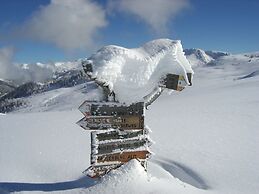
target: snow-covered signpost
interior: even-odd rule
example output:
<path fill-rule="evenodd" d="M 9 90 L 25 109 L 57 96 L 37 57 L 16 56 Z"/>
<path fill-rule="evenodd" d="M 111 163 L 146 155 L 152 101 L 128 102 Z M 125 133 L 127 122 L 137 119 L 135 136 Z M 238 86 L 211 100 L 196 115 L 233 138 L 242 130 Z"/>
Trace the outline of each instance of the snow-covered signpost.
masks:
<path fill-rule="evenodd" d="M 94 130 L 91 133 L 91 166 L 84 172 L 91 177 L 98 177 L 118 167 L 132 159 L 138 159 L 145 168 L 146 164 L 146 160 L 150 154 L 148 148 L 151 144 L 148 134 L 148 130 L 144 128 L 144 102 L 136 103 L 129 105 L 122 104 L 118 102 L 91 102 L 85 101 L 78 109 L 86 116 L 77 122 L 78 125 L 87 130 Z"/>
<path fill-rule="evenodd" d="M 167 39 L 159 39 L 147 43 L 140 48 L 132 49 L 128 49 L 116 46 L 105 46 L 85 61 L 81 61 L 86 74 L 90 79 L 95 81 L 103 89 L 104 99 L 105 102 L 93 102 L 85 101 L 78 109 L 84 114 L 84 118 L 76 123 L 86 130 L 92 130 L 91 135 L 91 166 L 85 171 L 88 176 L 93 177 L 99 177 L 118 167 L 132 159 L 136 159 L 141 162 L 142 166 L 146 169 L 147 161 L 151 154 L 149 148 L 151 144 L 148 133 L 149 131 L 145 124 L 145 108 L 155 101 L 165 89 L 181 91 L 187 86 L 192 84 L 191 82 L 193 73 L 192 69 L 184 54 L 180 41 L 175 41 Z"/>

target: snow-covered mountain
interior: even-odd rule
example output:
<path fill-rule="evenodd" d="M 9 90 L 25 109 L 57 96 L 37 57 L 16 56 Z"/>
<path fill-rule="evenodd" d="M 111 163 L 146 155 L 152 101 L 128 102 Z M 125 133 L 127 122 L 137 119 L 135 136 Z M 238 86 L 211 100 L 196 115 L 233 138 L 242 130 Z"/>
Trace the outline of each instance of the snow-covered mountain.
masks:
<path fill-rule="evenodd" d="M 16 85 L 9 81 L 3 80 L 0 79 L 0 97 L 12 91 L 16 88 Z"/>
<path fill-rule="evenodd" d="M 202 65 L 206 64 L 214 60 L 214 58 L 206 54 L 205 51 L 204 51 L 200 49 L 186 49 L 185 51 L 184 49 L 185 55 L 186 55 L 188 60 L 192 63 L 193 66 Z"/>
<path fill-rule="evenodd" d="M 3 81 L 11 80 L 14 84 L 19 85 L 29 82 L 45 82 L 50 80 L 54 78 L 59 74 L 63 72 L 65 72 L 73 70 L 77 70 L 81 67 L 80 60 L 72 62 L 65 62 L 45 63 L 46 64 L 38 63 L 26 64 L 10 63 L 12 64 L 5 63 L 1 63 L 1 70 L 0 79 L 5 80 Z"/>
<path fill-rule="evenodd" d="M 26 97 L 49 91 L 54 90 L 61 88 L 67 88 L 75 86 L 79 84 L 85 83 L 87 80 L 80 69 L 72 69 L 67 71 L 59 72 L 55 72 L 52 79 L 48 79 L 48 81 L 42 82 L 28 82 L 15 87 L 13 87 L 9 86 L 6 90 L 6 82 L 2 81 L 0 84 L 3 83 L 1 88 L 1 84 L 0 86 L 0 90 L 4 93 L 3 94 L 0 98 L 0 112 L 9 112 L 21 106 L 26 106 L 30 104 L 30 102 Z"/>
<path fill-rule="evenodd" d="M 144 193 L 216 194 L 253 194 L 258 192 L 259 135 L 258 109 L 259 89 L 259 53 L 249 53 L 237 55 L 203 52 L 213 60 L 205 64 L 203 56 L 192 61 L 194 54 L 185 52 L 194 70 L 193 86 L 186 89 L 181 92 L 164 93 L 145 112 L 145 123 L 152 130 L 151 137 L 156 143 L 151 146 L 151 150 L 154 154 L 148 163 L 147 173 L 135 160 L 117 170 L 113 171 L 99 180 L 94 180 L 84 176 L 81 172 L 90 165 L 90 133 L 83 130 L 75 124 L 83 115 L 76 109 L 85 100 L 102 100 L 102 91 L 94 82 L 84 82 L 82 77 L 73 78 L 73 73 L 65 79 L 66 72 L 71 71 L 65 71 L 50 82 L 58 84 L 43 91 L 24 96 L 28 90 L 16 99 L 27 103 L 9 114 L 0 114 L 0 193 L 16 192 L 21 193 L 40 193 L 44 192 L 55 193 Z M 83 80 L 68 86 L 73 80 Z M 196 61 L 200 59 L 201 65 L 197 65 Z M 36 87 L 46 87 L 42 83 Z"/>
<path fill-rule="evenodd" d="M 222 57 L 231 55 L 225 52 L 215 51 L 205 51 L 201 49 L 196 49 L 192 48 L 194 49 L 185 49 L 184 51 L 187 58 L 193 66 L 204 65 L 208 64 L 212 62 L 213 64 L 214 60 L 216 60 Z"/>

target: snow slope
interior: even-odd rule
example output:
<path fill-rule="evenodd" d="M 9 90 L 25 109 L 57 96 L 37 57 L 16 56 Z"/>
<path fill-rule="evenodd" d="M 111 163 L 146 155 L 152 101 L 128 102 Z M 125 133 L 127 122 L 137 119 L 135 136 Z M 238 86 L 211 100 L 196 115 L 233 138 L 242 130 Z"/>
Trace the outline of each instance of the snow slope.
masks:
<path fill-rule="evenodd" d="M 250 74 L 259 70 L 259 61 L 256 56 L 252 57 L 248 55 L 234 55 L 222 57 L 213 65 L 195 67 L 194 85 L 180 92 L 165 93 L 152 104 L 146 112 L 146 123 L 152 130 L 151 137 L 155 142 L 150 149 L 156 154 L 149 160 L 147 173 L 134 161 L 111 173 L 99 180 L 93 180 L 84 176 L 81 172 L 90 165 L 90 133 L 83 130 L 75 124 L 83 115 L 76 109 L 84 99 L 97 99 L 101 92 L 91 83 L 70 88 L 55 90 L 30 97 L 31 106 L 13 113 L 0 115 L 0 192 L 35 193 L 49 192 L 54 193 L 172 193 L 183 194 L 187 193 L 228 194 L 254 194 L 259 192 L 259 123 L 258 119 L 259 111 L 259 77 L 257 73 Z"/>

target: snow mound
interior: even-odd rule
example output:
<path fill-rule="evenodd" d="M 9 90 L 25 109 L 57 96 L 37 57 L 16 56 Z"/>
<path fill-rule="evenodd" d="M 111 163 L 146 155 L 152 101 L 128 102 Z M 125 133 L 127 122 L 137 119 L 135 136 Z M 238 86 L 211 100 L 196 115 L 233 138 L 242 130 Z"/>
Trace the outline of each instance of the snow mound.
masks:
<path fill-rule="evenodd" d="M 155 193 L 162 193 L 164 194 L 184 192 L 189 193 L 195 193 L 200 190 L 188 185 L 183 183 L 177 179 L 173 178 L 169 178 L 165 176 L 157 178 L 148 174 L 137 160 L 132 160 L 121 167 L 116 170 L 111 171 L 111 172 L 103 177 L 99 183 L 92 187 L 82 190 L 82 193 L 98 193 L 107 194 L 114 193 L 119 194 L 136 193 L 140 194 Z"/>
<path fill-rule="evenodd" d="M 165 77 L 167 73 L 182 75 L 184 76 L 187 84 L 189 84 L 186 73 L 194 73 L 188 61 L 184 55 L 183 49 L 180 40 L 158 39 L 149 42 L 138 48 L 129 49 L 117 46 L 111 45 L 103 47 L 89 58 L 88 59 L 89 63 L 92 63 L 93 68 L 93 72 L 92 76 L 101 82 L 105 82 L 111 90 L 115 92 L 117 99 L 121 102 L 130 103 L 143 100 L 143 97 L 152 92 L 153 90 L 158 84 L 162 77 Z"/>

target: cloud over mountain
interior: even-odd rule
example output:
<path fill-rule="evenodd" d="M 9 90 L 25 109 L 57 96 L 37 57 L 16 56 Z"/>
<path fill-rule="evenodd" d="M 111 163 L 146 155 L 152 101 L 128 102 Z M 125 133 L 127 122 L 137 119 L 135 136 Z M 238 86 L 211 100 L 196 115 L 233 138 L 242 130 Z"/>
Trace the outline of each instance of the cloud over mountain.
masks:
<path fill-rule="evenodd" d="M 13 76 L 13 74 L 11 70 L 12 68 L 12 58 L 14 53 L 13 48 L 9 47 L 2 47 L 4 48 L 0 48 L 0 78 L 7 79 L 14 77 Z"/>
<path fill-rule="evenodd" d="M 13 48 L 11 47 L 2 47 L 4 48 L 0 48 L 0 79 L 16 81 L 19 84 L 32 81 L 39 82 L 44 81 L 52 77 L 53 75 L 54 68 L 54 64 L 52 64 L 44 65 L 39 63 L 35 64 L 19 64 L 13 63 L 13 57 L 15 53 Z"/>

